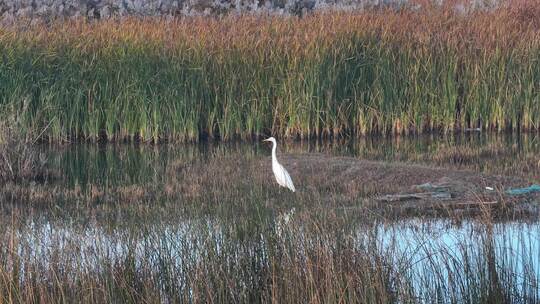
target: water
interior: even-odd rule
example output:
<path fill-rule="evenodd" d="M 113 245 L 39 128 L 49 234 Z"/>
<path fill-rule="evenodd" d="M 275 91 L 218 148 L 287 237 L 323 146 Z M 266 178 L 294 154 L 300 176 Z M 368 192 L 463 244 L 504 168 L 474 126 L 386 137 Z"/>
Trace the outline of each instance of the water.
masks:
<path fill-rule="evenodd" d="M 532 134 L 513 135 L 475 133 L 451 136 L 437 135 L 427 135 L 415 137 L 395 137 L 389 138 L 375 137 L 352 140 L 317 142 L 279 142 L 279 150 L 291 153 L 324 153 L 340 156 L 348 156 L 373 160 L 411 162 L 460 169 L 469 169 L 485 173 L 517 175 L 540 180 L 540 135 Z M 261 142 L 248 143 L 207 144 L 197 145 L 171 145 L 158 147 L 138 146 L 113 146 L 77 145 L 57 150 L 46 149 L 54 166 L 61 169 L 71 184 L 76 183 L 83 185 L 95 183 L 100 184 L 135 184 L 158 178 L 163 175 L 165 168 L 171 163 L 177 161 L 192 162 L 222 157 L 226 155 L 241 156 L 252 158 L 263 158 L 268 156 L 270 152 L 268 145 Z"/>
<path fill-rule="evenodd" d="M 86 225 L 48 221 L 38 222 L 32 221 L 18 228 L 15 233 L 22 242 L 18 244 L 17 253 L 22 261 L 31 261 L 41 269 L 52 269 L 61 263 L 61 267 L 73 271 L 83 269 L 85 273 L 100 273 L 112 265 L 120 265 L 131 259 L 136 267 L 158 276 L 169 268 L 182 273 L 181 280 L 189 280 L 185 277 L 194 266 L 205 262 L 210 258 L 208 252 L 225 257 L 229 263 L 241 265 L 245 257 L 261 258 L 270 254 L 272 237 L 277 237 L 281 247 L 287 244 L 299 255 L 309 256 L 311 242 L 321 241 L 320 236 L 315 237 L 292 209 L 273 218 L 274 234 L 262 234 L 258 232 L 241 237 L 230 232 L 230 222 L 225 223 L 209 219 L 185 220 L 163 226 L 158 223 L 144 224 L 139 227 L 107 229 L 96 222 Z M 351 237 L 358 251 L 371 251 L 378 257 L 386 257 L 389 265 L 396 274 L 406 276 L 415 290 L 427 290 L 436 282 L 454 282 L 460 284 L 471 279 L 480 281 L 490 274 L 490 262 L 500 277 L 508 276 L 518 298 L 527 293 L 538 294 L 540 290 L 537 280 L 540 276 L 540 225 L 536 223 L 497 223 L 488 228 L 484 224 L 474 221 L 465 221 L 457 225 L 446 219 L 428 220 L 412 219 L 372 226 L 352 225 L 343 232 L 345 237 Z M 332 239 L 321 238 L 329 247 L 336 246 Z M 456 293 L 463 297 L 467 291 L 459 289 Z M 75 273 L 72 280 L 81 279 Z M 452 277 L 463 275 L 458 281 Z M 21 281 L 26 277 L 23 271 Z M 170 264 L 164 268 L 164 262 Z"/>
<path fill-rule="evenodd" d="M 429 302 L 431 288 L 434 281 L 445 286 L 443 296 L 458 299 L 471 298 L 470 290 L 483 287 L 470 282 L 496 281 L 513 290 L 512 300 L 540 296 L 540 224 L 536 219 L 436 218 L 416 217 L 392 220 L 354 208 L 360 203 L 357 199 L 329 204 L 328 198 L 300 189 L 300 195 L 277 190 L 271 182 L 258 184 L 258 179 L 272 181 L 269 171 L 256 172 L 261 175 L 237 174 L 255 168 L 244 163 L 264 162 L 268 157 L 270 148 L 260 143 L 231 143 L 223 144 L 148 146 L 110 146 L 79 145 L 57 148 L 42 147 L 52 168 L 61 172 L 61 178 L 47 186 L 78 193 L 77 201 L 53 202 L 46 206 L 3 205 L 0 230 L 0 244 L 11 244 L 0 249 L 0 268 L 11 269 L 18 262 L 21 269 L 38 269 L 39 277 L 47 278 L 50 268 L 74 272 L 71 280 L 81 280 L 85 275 L 103 273 L 130 263 L 151 277 L 159 277 L 174 270 L 182 286 L 190 286 L 192 271 L 223 265 L 240 286 L 249 290 L 249 282 L 273 261 L 277 252 L 297 264 L 302 263 L 316 251 L 333 253 L 333 259 L 347 259 L 346 252 L 368 255 L 368 264 L 384 259 L 390 278 L 405 277 L 410 290 L 419 301 Z M 289 154 L 316 153 L 382 161 L 400 161 L 452 169 L 469 170 L 484 174 L 507 174 L 535 182 L 540 178 L 540 137 L 533 135 L 508 136 L 474 133 L 454 137 L 428 136 L 409 138 L 369 138 L 356 141 L 284 143 L 278 147 Z M 102 198 L 121 188 L 123 195 L 109 200 Z M 168 191 L 186 192 L 180 196 L 160 194 Z M 19 279 L 34 277 L 24 270 Z M 172 183 L 188 185 L 168 190 Z M 400 289 L 404 288 L 401 282 L 392 282 Z M 233 265 L 244 265 L 244 273 Z M 206 189 L 191 189 L 203 185 Z M 328 187 L 329 192 L 338 190 Z M 18 258 L 13 260 L 13 251 Z"/>
<path fill-rule="evenodd" d="M 396 247 L 400 257 L 407 257 L 404 261 L 396 260 L 395 263 L 406 269 L 410 269 L 420 278 L 426 275 L 425 270 L 432 272 L 434 268 L 440 269 L 443 276 L 448 279 L 452 272 L 458 273 L 463 270 L 467 255 L 474 254 L 482 255 L 486 252 L 476 252 L 491 248 L 494 261 L 501 269 L 506 267 L 516 274 L 517 285 L 522 286 L 528 284 L 525 273 L 530 271 L 536 278 L 540 273 L 540 228 L 538 224 L 512 222 L 498 223 L 489 227 L 475 221 L 466 221 L 457 225 L 446 220 L 427 221 L 411 220 L 387 226 L 382 225 L 377 228 L 381 248 Z M 533 288 L 540 288 L 534 284 Z"/>

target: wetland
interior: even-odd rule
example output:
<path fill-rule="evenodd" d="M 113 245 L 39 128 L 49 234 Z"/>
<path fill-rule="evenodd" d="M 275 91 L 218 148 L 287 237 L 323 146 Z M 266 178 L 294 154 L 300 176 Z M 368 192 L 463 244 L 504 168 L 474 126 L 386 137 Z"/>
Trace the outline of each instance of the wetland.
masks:
<path fill-rule="evenodd" d="M 259 142 L 242 142 L 163 145 L 35 145 L 35 151 L 48 173 L 36 177 L 8 180 L 1 187 L 0 299 L 4 302 L 148 302 L 152 303 L 205 302 L 265 302 L 462 303 L 537 303 L 540 295 L 540 226 L 538 220 L 539 196 L 534 193 L 515 196 L 507 194 L 507 189 L 531 186 L 540 178 L 539 154 L 540 138 L 534 134 L 489 134 L 474 132 L 465 134 L 398 137 L 379 137 L 334 141 L 279 141 L 278 158 L 291 174 L 297 188 L 296 194 L 277 186 L 271 173 L 270 147 Z M 388 195 L 419 194 L 426 185 L 442 187 L 450 197 L 424 196 L 394 200 L 381 199 Z"/>

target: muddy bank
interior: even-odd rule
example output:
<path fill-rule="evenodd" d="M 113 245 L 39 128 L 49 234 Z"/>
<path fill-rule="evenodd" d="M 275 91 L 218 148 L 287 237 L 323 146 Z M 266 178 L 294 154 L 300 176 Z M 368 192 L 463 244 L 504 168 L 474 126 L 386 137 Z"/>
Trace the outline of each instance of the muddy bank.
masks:
<path fill-rule="evenodd" d="M 347 200 L 353 200 L 362 198 L 370 204 L 381 208 L 392 209 L 406 212 L 451 211 L 484 211 L 488 209 L 499 209 L 518 213 L 537 214 L 539 210 L 540 195 L 534 193 L 523 195 L 509 195 L 505 192 L 509 189 L 529 186 L 533 181 L 518 176 L 500 175 L 488 175 L 468 170 L 456 170 L 397 162 L 391 163 L 364 160 L 348 157 L 333 157 L 322 155 L 290 155 L 282 158 L 284 164 L 298 182 L 297 188 L 301 191 L 313 191 L 322 186 L 337 191 L 331 191 Z"/>
<path fill-rule="evenodd" d="M 118 183 L 111 182 L 99 183 L 90 181 L 86 184 L 58 174 L 59 178 L 42 181 L 10 181 L 0 185 L 0 207 L 13 206 L 25 208 L 29 206 L 64 212 L 70 210 L 88 211 L 105 214 L 122 210 L 133 212 L 162 212 L 171 216 L 185 211 L 211 213 L 221 212 L 230 213 L 231 217 L 252 212 L 257 208 L 272 210 L 299 208 L 328 210 L 355 209 L 369 209 L 380 214 L 419 215 L 435 213 L 445 215 L 465 212 L 474 213 L 496 210 L 501 210 L 512 216 L 538 214 L 540 198 L 538 194 L 511 196 L 505 193 L 506 189 L 524 187 L 535 182 L 519 176 L 481 174 L 475 171 L 440 168 L 400 162 L 387 162 L 371 161 L 350 157 L 337 157 L 319 153 L 278 155 L 279 159 L 291 174 L 297 190 L 295 194 L 278 186 L 272 173 L 270 157 L 244 154 L 215 155 L 207 158 L 174 158 L 152 168 L 152 177 L 141 181 Z M 111 178 L 120 172 L 125 172 L 127 168 L 117 167 Z"/>

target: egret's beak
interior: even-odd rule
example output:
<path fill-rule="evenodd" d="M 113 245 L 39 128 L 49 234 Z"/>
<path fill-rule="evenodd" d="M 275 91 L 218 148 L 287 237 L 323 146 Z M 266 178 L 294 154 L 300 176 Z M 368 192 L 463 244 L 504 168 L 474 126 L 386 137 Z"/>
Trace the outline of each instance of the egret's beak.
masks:
<path fill-rule="evenodd" d="M 262 141 L 271 141 L 269 139 L 265 139 Z"/>

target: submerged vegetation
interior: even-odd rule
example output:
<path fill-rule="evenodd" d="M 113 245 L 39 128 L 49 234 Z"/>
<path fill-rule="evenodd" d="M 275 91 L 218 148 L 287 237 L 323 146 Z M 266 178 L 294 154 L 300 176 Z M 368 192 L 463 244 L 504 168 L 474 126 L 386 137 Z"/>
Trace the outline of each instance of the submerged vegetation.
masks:
<path fill-rule="evenodd" d="M 208 137 L 227 139 L 238 137 L 248 138 L 270 132 L 285 137 L 359 136 L 370 133 L 419 133 L 433 130 L 448 132 L 472 128 L 531 131 L 540 129 L 540 10 L 533 1 L 523 1 L 491 10 L 465 13 L 442 9 L 367 10 L 362 12 L 315 14 L 303 18 L 250 16 L 212 18 L 196 17 L 170 20 L 137 18 L 91 22 L 79 20 L 45 25 L 18 25 L 0 28 L 0 103 L 8 108 L 1 115 L 10 115 L 25 108 L 21 128 L 47 129 L 41 135 L 43 140 L 54 141 L 77 140 L 194 141 Z"/>
<path fill-rule="evenodd" d="M 273 181 L 270 161 L 266 157 L 270 152 L 267 147 L 241 143 L 140 146 L 108 145 L 104 146 L 84 145 L 67 146 L 53 151 L 45 147 L 37 151 L 47 160 L 43 172 L 45 178 L 8 180 L 0 185 L 0 206 L 8 211 L 14 208 L 36 208 L 42 210 L 60 210 L 65 214 L 77 213 L 89 208 L 101 212 L 125 208 L 159 208 L 163 202 L 174 202 L 175 208 L 190 213 L 224 212 L 233 217 L 250 208 L 254 201 L 262 200 L 276 208 L 283 208 L 291 204 L 308 208 L 346 208 L 360 209 L 389 218 L 422 215 L 448 216 L 458 213 L 465 215 L 484 213 L 513 218 L 539 215 L 538 195 L 515 198 L 504 194 L 505 189 L 527 186 L 538 181 L 540 173 L 538 136 L 530 134 L 518 138 L 483 134 L 440 139 L 427 136 L 416 138 L 372 138 L 348 143 L 284 142 L 283 149 L 290 153 L 279 153 L 279 159 L 287 168 L 300 191 L 292 195 L 281 193 Z M 420 200 L 406 200 L 390 203 L 379 200 L 389 195 L 427 192 L 418 186 L 426 183 L 445 186 L 450 196 L 441 202 L 427 197 Z M 231 204 L 241 208 L 230 209 Z M 510 142 L 520 142 L 518 147 Z M 485 187 L 495 189 L 488 192 Z"/>
<path fill-rule="evenodd" d="M 68 145 L 47 150 L 47 167 L 62 170 L 56 179 L 46 179 L 42 182 L 8 181 L 0 186 L 0 303 L 43 302 L 254 303 L 538 303 L 540 299 L 540 246 L 538 218 L 538 194 L 530 211 L 537 211 L 529 218 L 512 208 L 513 202 L 505 201 L 504 215 L 488 203 L 471 216 L 440 207 L 435 214 L 426 208 L 415 208 L 412 215 L 378 206 L 370 199 L 376 195 L 410 189 L 412 185 L 439 180 L 446 177 L 466 185 L 474 200 L 481 202 L 489 195 L 503 201 L 504 187 L 523 185 L 540 174 L 540 167 L 532 167 L 528 154 L 539 155 L 538 135 L 530 134 L 509 138 L 491 134 L 475 134 L 464 137 L 437 139 L 371 138 L 351 144 L 353 153 L 345 142 L 333 147 L 309 147 L 307 141 L 283 143 L 279 157 L 294 179 L 298 192 L 280 191 L 273 180 L 268 148 L 238 142 L 172 145 Z M 354 159 L 351 154 L 364 158 L 404 161 L 393 163 Z M 441 166 L 437 168 L 403 162 L 408 160 Z M 485 194 L 484 185 L 492 186 L 498 194 Z M 513 176 L 497 176 L 486 172 L 513 172 Z M 518 218 L 523 223 L 505 222 Z M 513 147 L 512 140 L 522 144 Z"/>
<path fill-rule="evenodd" d="M 429 228 L 429 221 L 386 227 L 383 222 L 373 226 L 358 225 L 356 217 L 318 209 L 309 211 L 261 214 L 264 204 L 257 203 L 250 217 L 236 217 L 232 220 L 200 218 L 188 220 L 177 218 L 181 223 L 132 223 L 128 226 L 111 228 L 91 221 L 81 225 L 52 220 L 49 224 L 33 223 L 14 224 L 0 236 L 4 246 L 0 247 L 0 301 L 8 303 L 48 302 L 211 303 L 499 303 L 538 303 L 540 295 L 539 278 L 540 261 L 537 252 L 540 242 L 536 228 L 523 224 L 514 228 L 497 225 L 490 221 L 466 225 L 461 233 L 449 233 L 445 242 L 429 233 L 432 228 L 435 234 L 443 232 L 444 227 Z"/>

